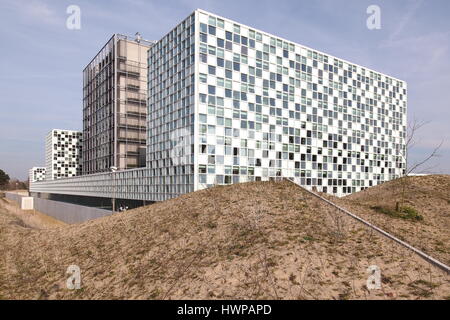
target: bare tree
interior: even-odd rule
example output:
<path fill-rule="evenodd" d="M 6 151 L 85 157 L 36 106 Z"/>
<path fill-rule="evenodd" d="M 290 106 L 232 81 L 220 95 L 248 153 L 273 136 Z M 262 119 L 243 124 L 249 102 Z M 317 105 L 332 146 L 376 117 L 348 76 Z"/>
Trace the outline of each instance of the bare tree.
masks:
<path fill-rule="evenodd" d="M 439 156 L 438 152 L 442 146 L 443 140 L 431 151 L 427 156 L 411 165 L 409 163 L 409 155 L 411 150 L 416 144 L 417 133 L 421 128 L 429 123 L 429 121 L 418 121 L 417 119 L 413 119 L 408 125 L 407 131 L 406 135 L 404 148 L 400 152 L 401 156 L 406 166 L 403 171 L 403 175 L 400 181 L 402 186 L 402 190 L 400 200 L 396 202 L 396 211 L 401 211 L 405 198 L 408 181 L 408 178 L 413 171 L 416 171 L 430 161 L 430 160 Z M 432 166 L 422 170 L 423 173 L 433 168 L 435 166 Z"/>

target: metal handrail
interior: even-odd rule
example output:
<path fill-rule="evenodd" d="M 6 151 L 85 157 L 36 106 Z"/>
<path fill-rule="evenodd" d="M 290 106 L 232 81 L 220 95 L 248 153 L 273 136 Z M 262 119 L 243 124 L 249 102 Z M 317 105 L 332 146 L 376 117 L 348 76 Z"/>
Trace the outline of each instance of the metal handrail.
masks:
<path fill-rule="evenodd" d="M 330 205 L 350 216 L 356 220 L 362 223 L 386 237 L 409 249 L 431 264 L 435 266 L 448 273 L 450 273 L 450 267 L 427 254 L 420 250 L 394 236 L 369 222 L 345 209 L 337 205 L 325 198 L 306 188 L 293 180 L 294 179 L 287 178 L 287 180 L 302 188 L 304 190 L 318 198 L 324 201 Z"/>

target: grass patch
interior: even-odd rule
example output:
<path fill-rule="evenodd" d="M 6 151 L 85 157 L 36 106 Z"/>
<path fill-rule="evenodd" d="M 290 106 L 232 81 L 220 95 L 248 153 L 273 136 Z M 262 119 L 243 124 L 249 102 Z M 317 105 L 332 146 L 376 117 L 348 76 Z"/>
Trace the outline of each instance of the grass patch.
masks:
<path fill-rule="evenodd" d="M 432 290 L 436 288 L 438 285 L 431 282 L 424 280 L 420 279 L 412 282 L 407 285 L 410 287 L 411 294 L 412 293 L 417 296 L 424 297 L 430 297 L 432 294 Z"/>
<path fill-rule="evenodd" d="M 387 207 L 379 206 L 372 206 L 371 209 L 375 210 L 375 211 L 392 217 L 404 219 L 406 220 L 421 221 L 423 220 L 423 216 L 419 214 L 417 210 L 411 207 L 405 206 L 401 207 L 399 211 Z"/>
<path fill-rule="evenodd" d="M 152 290 L 149 294 L 148 299 L 154 300 L 159 298 L 162 292 L 161 291 L 159 288 L 156 288 Z"/>
<path fill-rule="evenodd" d="M 207 227 L 211 229 L 215 229 L 217 227 L 217 223 L 210 221 L 206 224 Z"/>

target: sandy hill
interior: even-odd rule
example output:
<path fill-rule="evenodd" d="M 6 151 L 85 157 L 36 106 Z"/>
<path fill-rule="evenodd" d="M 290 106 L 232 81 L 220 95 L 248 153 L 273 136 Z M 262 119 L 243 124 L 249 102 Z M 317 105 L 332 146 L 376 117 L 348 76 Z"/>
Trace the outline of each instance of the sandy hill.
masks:
<path fill-rule="evenodd" d="M 396 236 L 420 249 L 450 266 L 450 175 L 430 175 L 428 176 L 413 176 L 392 181 L 340 199 L 332 199 L 337 203 Z M 409 211 L 399 214 L 395 211 L 397 202 L 402 203 Z"/>
<path fill-rule="evenodd" d="M 450 286 L 447 275 L 403 248 L 343 215 L 288 181 L 278 182 L 259 182 L 217 187 L 185 195 L 178 198 L 77 225 L 61 226 L 41 230 L 29 227 L 7 210 L 5 200 L 0 199 L 0 298 L 7 299 L 181 299 L 406 299 L 437 299 L 450 298 Z M 66 286 L 66 268 L 73 263 L 81 268 L 82 290 L 68 290 Z M 375 264 L 382 270 L 382 289 L 366 290 L 367 267 Z M 404 221 L 387 216 L 393 225 Z M 428 221 L 427 215 L 422 222 L 415 223 L 420 228 Z"/>

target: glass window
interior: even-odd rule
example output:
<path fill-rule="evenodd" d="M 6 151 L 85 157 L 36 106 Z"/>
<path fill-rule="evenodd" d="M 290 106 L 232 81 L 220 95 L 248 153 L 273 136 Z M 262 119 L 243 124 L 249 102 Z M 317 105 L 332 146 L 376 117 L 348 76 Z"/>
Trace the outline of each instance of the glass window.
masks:
<path fill-rule="evenodd" d="M 213 16 L 209 16 L 208 21 L 209 24 L 213 26 L 216 26 L 216 18 Z"/>
<path fill-rule="evenodd" d="M 200 52 L 203 53 L 207 53 L 207 45 L 204 43 L 200 43 Z"/>

